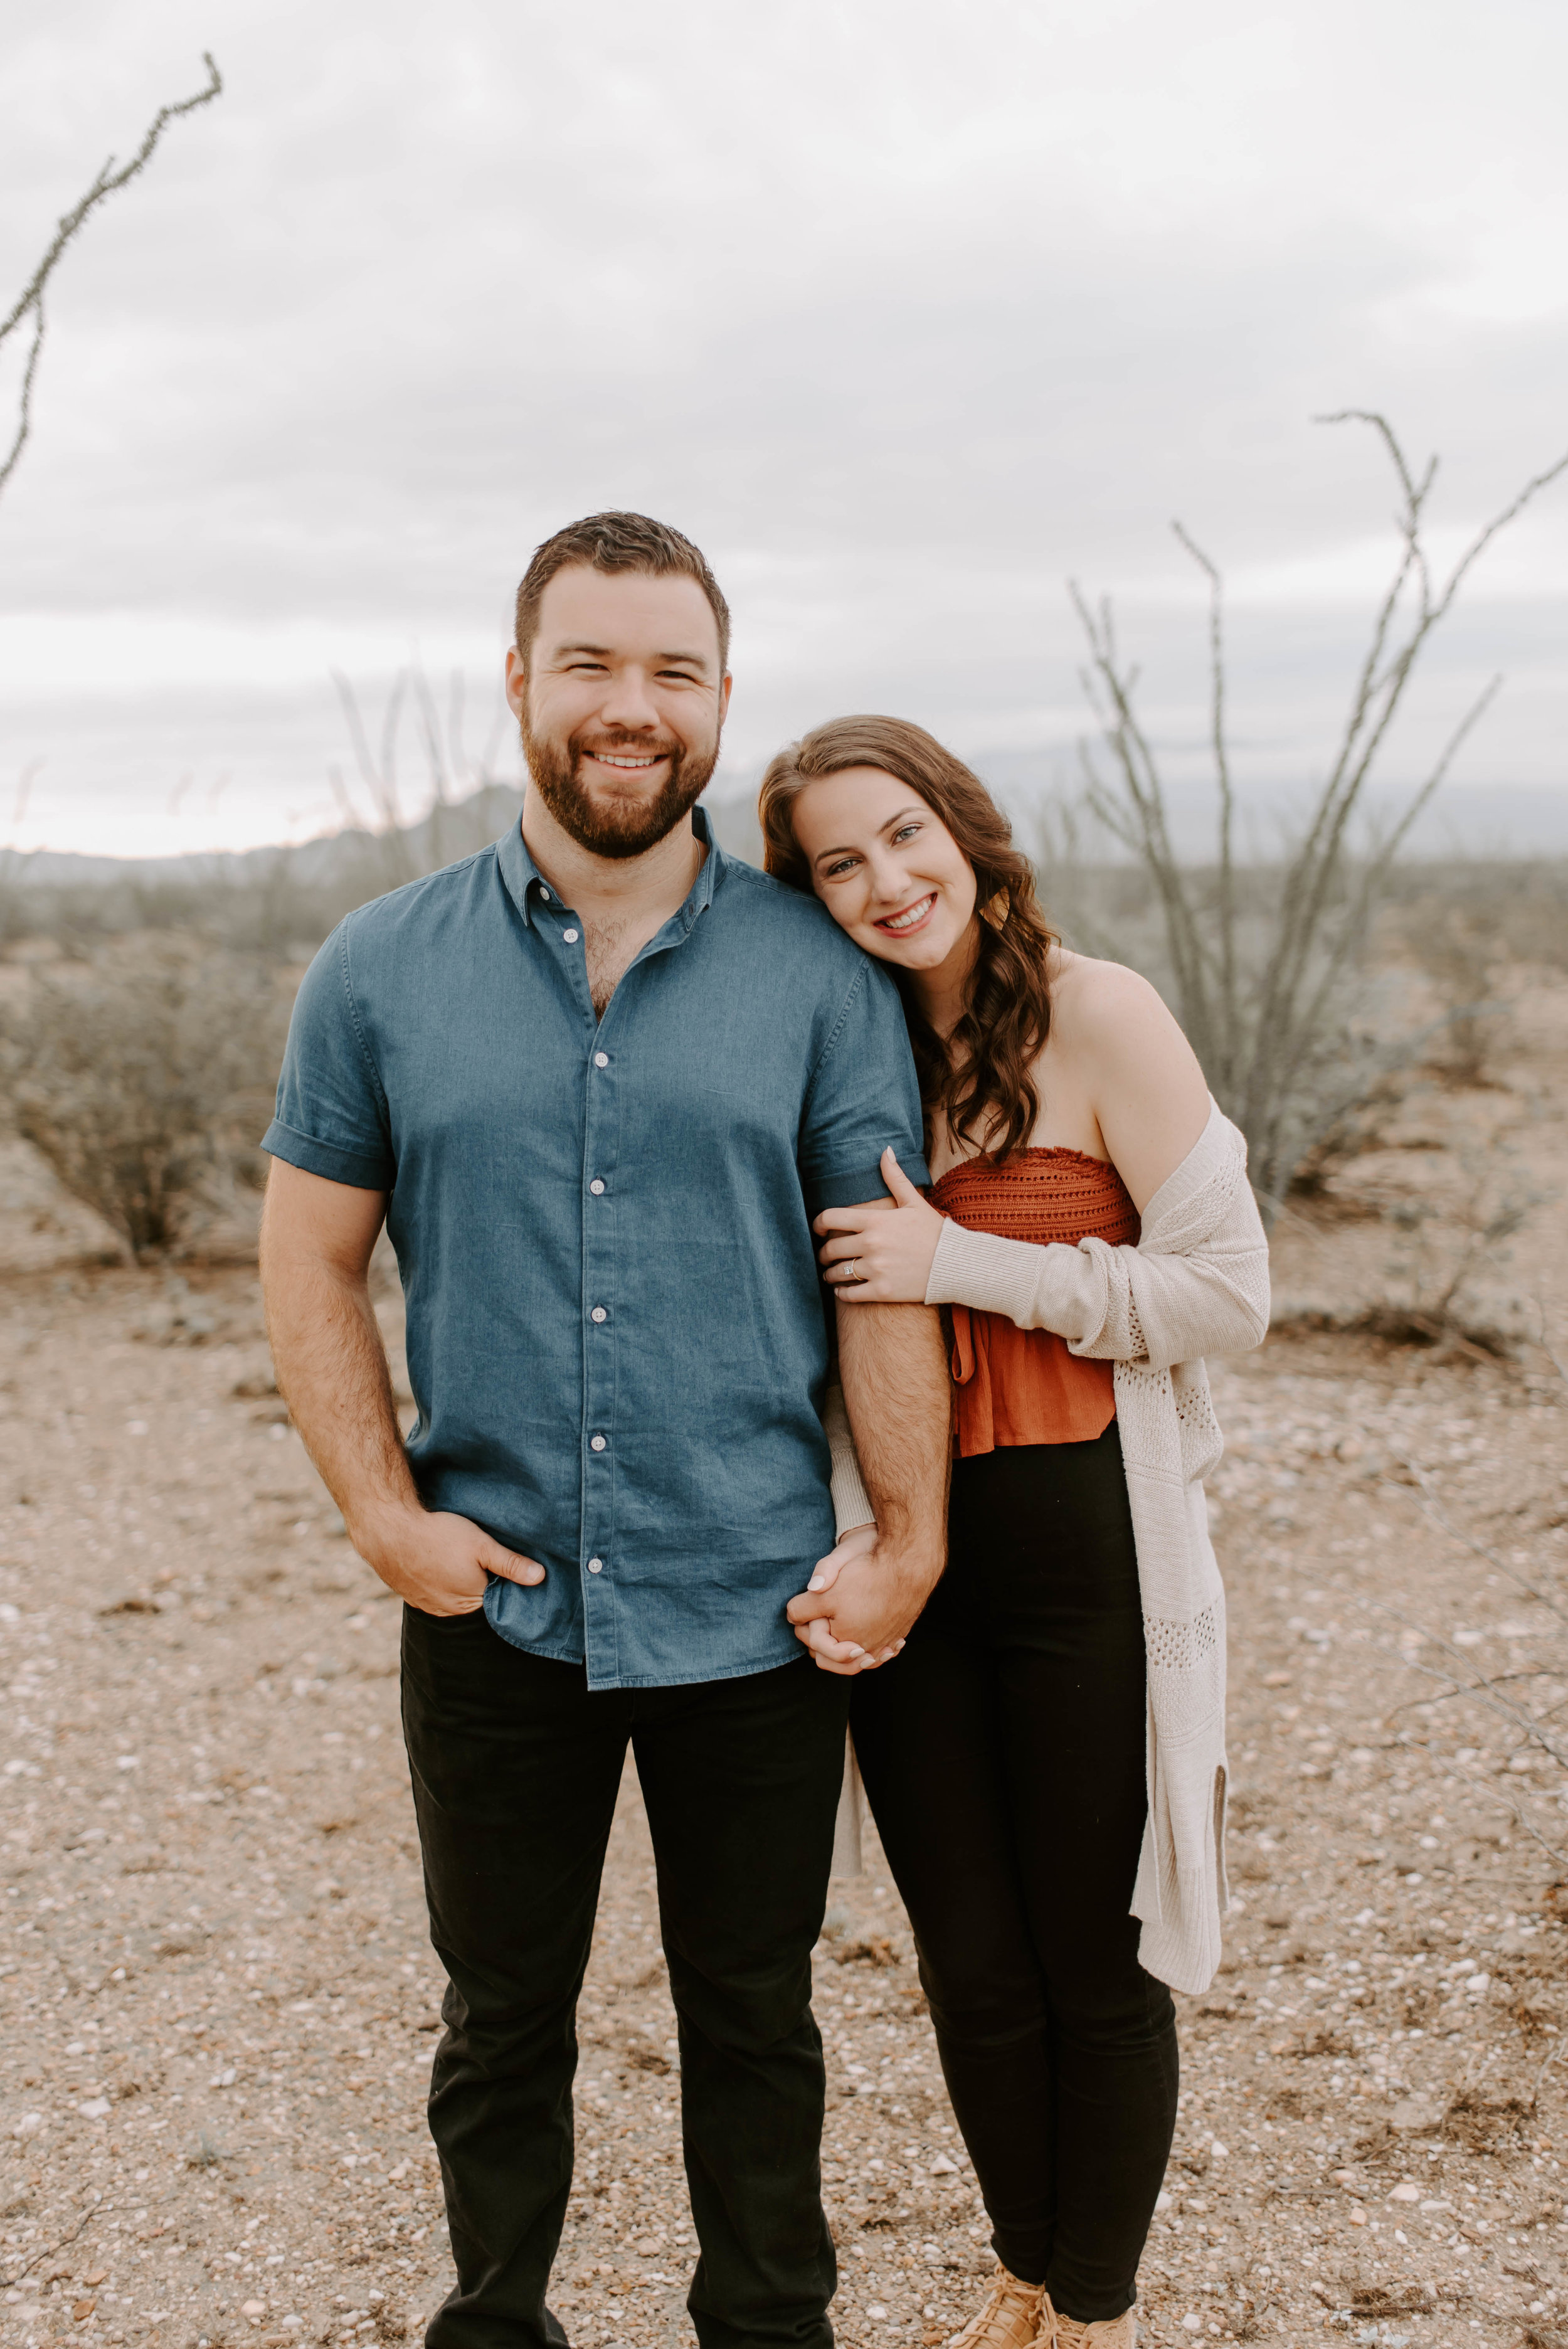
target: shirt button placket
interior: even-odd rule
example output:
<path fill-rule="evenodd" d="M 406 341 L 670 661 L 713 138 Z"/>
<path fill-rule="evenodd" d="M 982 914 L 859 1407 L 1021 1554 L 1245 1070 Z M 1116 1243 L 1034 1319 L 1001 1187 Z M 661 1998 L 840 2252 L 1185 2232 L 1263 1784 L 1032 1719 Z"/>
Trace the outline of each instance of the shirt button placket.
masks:
<path fill-rule="evenodd" d="M 613 1584 L 605 1573 L 614 1557 L 609 1447 L 605 1415 L 613 1391 L 613 1364 L 608 1350 L 610 1313 L 604 1299 L 613 1290 L 614 1267 L 611 1253 L 614 1219 L 598 1212 L 596 1203 L 605 1200 L 608 1185 L 603 1174 L 593 1174 L 588 1182 L 589 1218 L 584 1235 L 583 1305 L 588 1325 L 584 1387 L 584 1414 L 589 1435 L 583 1485 L 581 1537 L 585 1556 L 585 1640 L 591 1662 L 596 1651 L 614 1656 Z M 589 1066 L 585 1125 L 585 1168 L 606 1164 L 606 1150 L 613 1147 L 614 1094 L 605 1078 L 612 1058 L 604 1050 L 593 1050 Z"/>

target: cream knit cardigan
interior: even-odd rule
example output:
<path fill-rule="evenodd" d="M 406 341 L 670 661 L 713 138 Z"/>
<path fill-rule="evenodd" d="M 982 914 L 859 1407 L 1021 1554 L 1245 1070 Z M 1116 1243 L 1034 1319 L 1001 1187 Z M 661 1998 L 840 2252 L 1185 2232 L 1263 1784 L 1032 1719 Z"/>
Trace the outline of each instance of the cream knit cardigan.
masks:
<path fill-rule="evenodd" d="M 924 1302 L 958 1303 L 1061 1334 L 1074 1355 L 1113 1361 L 1116 1406 L 1141 1588 L 1147 1664 L 1146 1772 L 1149 1812 L 1130 1910 L 1142 1921 L 1140 1958 L 1146 1970 L 1184 1993 L 1206 1991 L 1221 1961 L 1221 1918 L 1228 1901 L 1223 1855 L 1226 1797 L 1224 1593 L 1208 1533 L 1203 1481 L 1223 1449 L 1202 1358 L 1250 1350 L 1265 1334 L 1270 1309 L 1266 1240 L 1248 1180 L 1244 1138 L 1212 1102 L 1203 1134 L 1145 1207 L 1138 1246 L 1113 1247 L 1098 1238 L 1041 1247 L 944 1223 Z M 841 1402 L 830 1397 L 826 1418 L 841 1533 L 871 1518 Z M 851 1857 L 858 1837 L 858 1785 L 847 1780 L 838 1858 Z"/>

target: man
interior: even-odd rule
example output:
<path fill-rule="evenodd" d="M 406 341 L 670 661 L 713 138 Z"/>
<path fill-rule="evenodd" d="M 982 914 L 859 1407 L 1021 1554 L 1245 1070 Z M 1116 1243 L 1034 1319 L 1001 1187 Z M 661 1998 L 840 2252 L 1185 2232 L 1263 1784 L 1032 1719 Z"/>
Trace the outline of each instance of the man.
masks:
<path fill-rule="evenodd" d="M 430 2349 L 508 2349 L 564 2339 L 543 2298 L 572 2181 L 574 2018 L 626 1742 L 633 1744 L 657 1860 L 663 1937 L 678 2020 L 686 2170 L 701 2251 L 688 2302 L 704 2349 L 825 2344 L 836 2268 L 818 2189 L 824 2065 L 810 2002 L 810 1955 L 823 1913 L 851 1671 L 893 1651 L 940 1572 L 949 1388 L 935 1317 L 923 1309 L 862 1307 L 841 1317 L 840 1372 L 880 1534 L 841 1574 L 806 1657 L 784 1609 L 833 1537 L 820 1406 L 828 1347 L 810 1222 L 820 1207 L 881 1198 L 883 1147 L 921 1177 L 921 1111 L 896 992 L 816 904 L 722 854 L 694 802 L 714 770 L 729 689 L 727 606 L 702 555 L 677 533 L 634 514 L 578 523 L 537 550 L 521 588 L 507 682 L 530 766 L 522 823 L 487 851 L 358 910 L 326 942 L 300 990 L 273 1127 L 262 1268 L 280 1387 L 362 1555 L 404 1600 L 403 1707 L 435 1945 L 450 1977 L 429 2098 L 459 2282 L 429 2330 Z M 402 1268 L 417 1423 L 401 1440 L 366 1277 L 384 1216 Z"/>

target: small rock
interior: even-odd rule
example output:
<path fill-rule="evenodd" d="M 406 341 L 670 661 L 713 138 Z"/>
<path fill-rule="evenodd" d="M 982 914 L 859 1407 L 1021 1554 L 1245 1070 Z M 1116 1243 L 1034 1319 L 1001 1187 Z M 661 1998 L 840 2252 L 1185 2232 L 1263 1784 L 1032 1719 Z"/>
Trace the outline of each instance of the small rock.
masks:
<path fill-rule="evenodd" d="M 930 2175 L 957 2175 L 957 2166 L 945 2153 L 939 2153 L 930 2165 Z"/>
<path fill-rule="evenodd" d="M 72 2314 L 75 2321 L 82 2323 L 94 2313 L 96 2303 L 92 2299 L 84 2299 L 74 2302 L 72 2309 Z"/>
<path fill-rule="evenodd" d="M 14 2137 L 24 2139 L 33 2137 L 42 2133 L 46 2126 L 46 2118 L 41 2113 L 24 2113 L 14 2126 L 11 2133 Z"/>
<path fill-rule="evenodd" d="M 1391 2189 L 1388 2199 L 1394 2203 L 1413 2204 L 1420 2200 L 1420 2189 L 1412 2183 L 1401 2183 Z"/>

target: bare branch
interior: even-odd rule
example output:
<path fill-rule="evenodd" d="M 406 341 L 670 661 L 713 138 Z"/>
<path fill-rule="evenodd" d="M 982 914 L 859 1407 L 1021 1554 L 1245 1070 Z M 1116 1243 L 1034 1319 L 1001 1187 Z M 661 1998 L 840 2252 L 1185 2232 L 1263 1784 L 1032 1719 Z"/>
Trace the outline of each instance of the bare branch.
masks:
<path fill-rule="evenodd" d="M 1407 1668 L 1431 1679 L 1451 1684 L 1458 1692 L 1470 1695 L 1501 1716 L 1511 1721 L 1563 1766 L 1568 1769 L 1568 1752 L 1543 1733 L 1532 1716 L 1493 1693 L 1493 1683 L 1485 1679 L 1462 1676 L 1452 1671 L 1440 1672 L 1409 1657 L 1401 1659 Z M 1466 1674 L 1470 1669 L 1461 1651 L 1442 1637 L 1388 1603 L 1357 1599 L 1355 1603 L 1366 1611 L 1390 1615 L 1451 1656 L 1458 1658 Z"/>
<path fill-rule="evenodd" d="M 8 483 L 30 434 L 31 398 L 46 329 L 45 294 L 53 273 L 95 210 L 146 169 L 170 121 L 211 103 L 223 90 L 222 80 L 211 53 L 202 52 L 209 77 L 206 87 L 188 98 L 160 107 L 131 160 L 117 169 L 114 156 L 108 158 L 82 199 L 57 222 L 56 233 L 28 283 L 0 326 L 0 347 L 32 316 L 34 322 L 33 337 L 23 379 L 17 425 L 12 446 L 0 470 L 0 493 Z"/>
<path fill-rule="evenodd" d="M 30 436 L 32 398 L 35 381 L 46 329 L 46 315 L 41 299 L 36 304 L 34 335 L 25 368 L 20 390 L 16 428 L 10 449 L 0 467 L 0 493 L 8 483 Z"/>
<path fill-rule="evenodd" d="M 1568 1857 L 1553 1847 L 1534 1826 L 1522 1807 L 1510 1797 L 1501 1794 L 1489 1783 L 1467 1770 L 1452 1756 L 1441 1754 L 1439 1749 L 1406 1732 L 1399 1732 L 1399 1743 L 1409 1750 L 1423 1751 L 1441 1761 L 1444 1766 L 1510 1811 L 1519 1825 L 1540 1844 L 1555 1863 L 1568 1870 Z"/>
<path fill-rule="evenodd" d="M 1424 1510 L 1444 1533 L 1490 1565 L 1563 1621 L 1568 1622 L 1568 1612 L 1549 1595 L 1523 1578 L 1501 1556 L 1455 1525 L 1448 1516 L 1434 1489 L 1432 1478 L 1414 1462 L 1402 1454 L 1394 1454 L 1417 1484 Z M 1393 1479 L 1380 1479 L 1393 1490 L 1398 1489 Z"/>
<path fill-rule="evenodd" d="M 1223 1010 L 1226 1079 L 1230 1077 L 1237 1040 L 1237 1016 L 1233 836 L 1234 802 L 1225 732 L 1225 668 L 1223 637 L 1223 591 L 1221 572 L 1177 519 L 1171 525 L 1178 541 L 1205 573 L 1211 585 L 1210 633 L 1211 655 L 1211 733 L 1219 799 L 1219 909 L 1221 937 L 1220 980 Z"/>
<path fill-rule="evenodd" d="M 1450 608 L 1460 584 L 1485 547 L 1543 489 L 1568 471 L 1568 455 L 1539 474 L 1473 539 L 1447 579 L 1435 584 L 1422 533 L 1439 465 L 1413 468 L 1388 420 L 1374 410 L 1346 410 L 1319 421 L 1363 421 L 1378 436 L 1398 483 L 1398 544 L 1392 571 L 1376 607 L 1324 781 L 1315 791 L 1300 835 L 1284 857 L 1266 904 L 1250 883 L 1243 895 L 1235 860 L 1236 792 L 1226 725 L 1228 693 L 1222 569 L 1180 522 L 1174 535 L 1209 579 L 1210 728 L 1216 779 L 1216 873 L 1191 874 L 1175 857 L 1159 765 L 1136 711 L 1137 672 L 1118 649 L 1109 601 L 1091 605 L 1075 583 L 1069 590 L 1088 648 L 1084 682 L 1109 763 L 1099 771 L 1085 758 L 1092 812 L 1141 863 L 1161 910 L 1173 1004 L 1220 1099 L 1248 1136 L 1253 1184 L 1268 1208 L 1275 1208 L 1305 1149 L 1387 1073 L 1387 1055 L 1346 1032 L 1349 982 L 1392 864 L 1500 688 L 1494 678 L 1477 698 L 1390 828 L 1359 850 L 1352 829 L 1429 639 Z"/>

